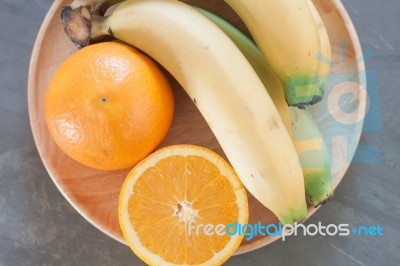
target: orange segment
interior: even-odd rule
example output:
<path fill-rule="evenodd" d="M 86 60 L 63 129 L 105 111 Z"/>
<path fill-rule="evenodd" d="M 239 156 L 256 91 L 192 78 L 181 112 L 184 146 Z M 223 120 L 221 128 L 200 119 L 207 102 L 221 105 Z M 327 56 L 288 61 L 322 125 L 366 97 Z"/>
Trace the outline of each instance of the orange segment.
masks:
<path fill-rule="evenodd" d="M 246 192 L 231 166 L 222 158 L 211 150 L 193 145 L 175 145 L 158 150 L 136 165 L 128 175 L 122 187 L 119 202 L 119 217 L 120 225 L 126 240 L 135 254 L 147 263 L 151 265 L 220 265 L 224 262 L 236 251 L 243 237 L 239 235 L 230 236 L 222 231 L 222 227 L 234 223 L 246 224 L 248 219 L 248 209 Z M 215 229 L 219 226 L 223 234 L 217 234 Z M 214 232 L 211 236 L 207 232 Z"/>

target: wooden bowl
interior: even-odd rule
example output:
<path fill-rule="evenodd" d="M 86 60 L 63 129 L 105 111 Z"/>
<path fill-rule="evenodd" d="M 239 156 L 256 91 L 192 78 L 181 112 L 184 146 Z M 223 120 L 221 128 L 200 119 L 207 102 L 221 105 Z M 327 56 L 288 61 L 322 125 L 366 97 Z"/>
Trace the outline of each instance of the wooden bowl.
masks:
<path fill-rule="evenodd" d="M 60 191 L 75 209 L 87 220 L 107 235 L 123 243 L 124 241 L 119 227 L 117 215 L 118 196 L 121 185 L 129 169 L 114 171 L 101 171 L 86 167 L 72 160 L 58 148 L 49 135 L 44 119 L 44 96 L 51 77 L 60 64 L 69 56 L 77 50 L 63 32 L 60 20 L 60 8 L 72 0 L 56 0 L 50 9 L 39 31 L 33 51 L 30 65 L 28 87 L 28 99 L 30 120 L 34 138 L 41 158 L 50 176 Z M 316 120 L 331 151 L 335 188 L 345 174 L 358 143 L 365 113 L 366 98 L 365 91 L 365 68 L 363 63 L 361 50 L 357 35 L 349 17 L 339 0 L 314 0 L 327 28 L 333 52 L 332 69 L 325 97 L 325 101 L 309 108 Z M 168 135 L 161 146 L 183 143 L 189 143 L 208 147 L 224 156 L 223 152 L 208 126 L 193 103 L 173 78 L 169 76 L 174 88 L 176 109 L 173 124 Z M 185 1 L 212 11 L 224 18 L 248 34 L 242 22 L 223 1 Z M 277 218 L 249 194 L 250 223 L 262 222 L 262 224 L 277 223 Z M 353 123 L 346 123 L 347 113 L 343 113 L 341 108 L 335 108 L 341 92 L 350 86 L 352 95 L 358 97 L 358 109 L 352 113 Z M 278 237 L 258 236 L 250 241 L 243 241 L 236 254 L 248 252 L 264 246 L 279 238 Z M 309 207 L 309 217 L 317 210 Z M 349 100 L 343 105 L 352 105 L 353 101 Z"/>

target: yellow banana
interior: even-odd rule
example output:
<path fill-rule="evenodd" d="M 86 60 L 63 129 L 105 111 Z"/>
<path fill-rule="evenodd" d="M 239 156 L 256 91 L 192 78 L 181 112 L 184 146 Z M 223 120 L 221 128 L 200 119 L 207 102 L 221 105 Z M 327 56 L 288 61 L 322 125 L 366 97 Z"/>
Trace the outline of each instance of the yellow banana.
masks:
<path fill-rule="evenodd" d="M 241 18 L 248 28 L 256 43 L 262 52 L 267 63 L 276 74 L 283 85 L 286 99 L 289 105 L 302 107 L 309 104 L 314 104 L 322 99 L 325 85 L 330 69 L 331 52 L 329 38 L 323 22 L 311 0 L 225 0 Z"/>

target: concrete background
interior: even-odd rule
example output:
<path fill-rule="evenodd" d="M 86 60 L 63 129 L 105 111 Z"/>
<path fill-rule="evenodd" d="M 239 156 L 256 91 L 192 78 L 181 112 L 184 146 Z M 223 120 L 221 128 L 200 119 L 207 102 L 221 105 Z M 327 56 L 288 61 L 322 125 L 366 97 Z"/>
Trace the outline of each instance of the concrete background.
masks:
<path fill-rule="evenodd" d="M 48 0 L 0 0 L 0 22 L 2 26 L 0 40 L 0 86 L 2 94 L 0 98 L 0 265 L 143 265 L 128 248 L 113 240 L 96 229 L 82 218 L 65 200 L 50 179 L 39 158 L 32 137 L 29 124 L 26 95 L 29 60 L 33 44 L 40 25 L 52 1 Z M 384 229 L 382 237 L 358 237 L 353 235 L 346 237 L 293 237 L 284 242 L 280 241 L 253 252 L 231 258 L 226 265 L 400 265 L 400 203 L 399 199 L 400 149 L 399 141 L 400 133 L 399 99 L 400 65 L 400 0 L 343 0 L 345 5 L 356 27 L 364 50 L 370 50 L 373 54 L 366 62 L 367 68 L 376 71 L 378 79 L 379 98 L 383 128 L 379 133 L 364 133 L 361 142 L 375 147 L 381 150 L 381 163 L 371 165 L 353 164 L 337 190 L 334 198 L 306 223 L 348 223 L 355 226 L 366 225 L 381 225 Z"/>

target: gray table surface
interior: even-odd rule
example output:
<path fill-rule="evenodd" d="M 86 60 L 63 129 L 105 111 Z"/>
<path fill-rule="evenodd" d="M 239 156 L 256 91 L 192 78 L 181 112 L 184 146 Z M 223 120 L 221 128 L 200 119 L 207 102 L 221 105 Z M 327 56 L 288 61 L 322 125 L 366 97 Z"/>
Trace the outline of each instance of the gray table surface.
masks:
<path fill-rule="evenodd" d="M 28 69 L 32 47 L 41 23 L 52 1 L 48 0 L 0 0 L 0 22 L 2 26 L 0 38 L 0 56 L 1 60 L 0 83 L 1 92 L 0 105 L 0 265 L 142 265 L 141 261 L 125 246 L 106 236 L 83 219 L 65 200 L 50 179 L 38 155 L 30 130 L 26 98 Z M 400 203 L 399 198 L 400 184 L 400 141 L 399 89 L 400 77 L 400 0 L 343 0 L 357 30 L 364 50 L 370 50 L 372 55 L 366 62 L 367 68 L 376 71 L 383 128 L 380 132 L 363 134 L 361 142 L 378 148 L 381 153 L 381 162 L 374 164 L 352 164 L 334 198 L 305 223 L 347 223 L 355 225 L 381 225 L 384 229 L 382 237 L 335 236 L 327 237 L 292 237 L 252 252 L 231 258 L 226 265 L 400 265 Z"/>

